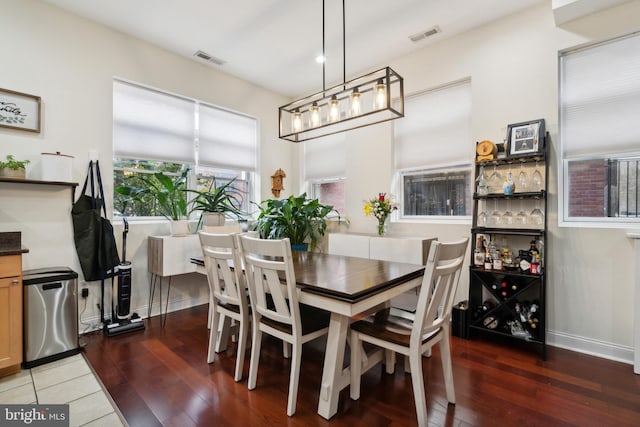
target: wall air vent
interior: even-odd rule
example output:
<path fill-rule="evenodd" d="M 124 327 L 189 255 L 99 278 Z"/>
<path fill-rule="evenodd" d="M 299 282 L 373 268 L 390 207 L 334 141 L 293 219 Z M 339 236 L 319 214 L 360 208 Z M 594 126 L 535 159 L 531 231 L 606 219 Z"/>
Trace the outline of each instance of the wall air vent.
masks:
<path fill-rule="evenodd" d="M 434 35 L 441 32 L 440 28 L 437 26 L 435 26 L 427 30 L 417 33 L 413 35 L 409 36 L 410 40 L 414 42 L 417 42 L 426 38 Z"/>
<path fill-rule="evenodd" d="M 206 61 L 211 62 L 215 64 L 220 66 L 223 65 L 226 61 L 220 59 L 212 56 L 207 53 L 200 50 L 194 53 L 194 57 L 195 56 Z"/>

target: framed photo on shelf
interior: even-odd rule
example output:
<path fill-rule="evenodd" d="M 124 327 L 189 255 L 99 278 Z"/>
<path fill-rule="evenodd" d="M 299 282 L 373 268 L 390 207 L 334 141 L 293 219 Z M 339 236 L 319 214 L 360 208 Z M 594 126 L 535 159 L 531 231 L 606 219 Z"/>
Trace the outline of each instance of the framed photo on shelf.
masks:
<path fill-rule="evenodd" d="M 0 88 L 0 127 L 4 127 L 9 128 L 39 133 L 41 120 L 41 97 Z"/>
<path fill-rule="evenodd" d="M 544 150 L 544 146 L 545 124 L 544 119 L 539 119 L 531 121 L 512 124 L 508 125 L 507 144 L 507 149 L 508 157 L 513 157 L 534 156 L 542 154 Z"/>

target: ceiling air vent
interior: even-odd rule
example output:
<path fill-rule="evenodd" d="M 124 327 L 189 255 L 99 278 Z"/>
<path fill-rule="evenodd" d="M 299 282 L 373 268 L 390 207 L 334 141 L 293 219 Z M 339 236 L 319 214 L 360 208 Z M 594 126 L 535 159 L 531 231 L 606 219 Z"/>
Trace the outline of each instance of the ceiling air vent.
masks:
<path fill-rule="evenodd" d="M 200 50 L 199 50 L 193 55 L 195 56 L 206 61 L 211 62 L 215 64 L 220 66 L 224 64 L 226 61 L 220 59 L 212 56 Z"/>
<path fill-rule="evenodd" d="M 413 35 L 409 36 L 410 40 L 414 42 L 417 42 L 426 38 L 434 35 L 441 32 L 440 28 L 437 26 L 432 27 L 432 28 Z"/>

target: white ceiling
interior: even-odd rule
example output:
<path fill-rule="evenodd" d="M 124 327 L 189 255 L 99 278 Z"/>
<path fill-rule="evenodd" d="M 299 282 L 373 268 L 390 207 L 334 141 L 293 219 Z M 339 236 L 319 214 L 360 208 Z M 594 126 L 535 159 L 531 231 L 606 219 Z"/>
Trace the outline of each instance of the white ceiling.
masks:
<path fill-rule="evenodd" d="M 319 92 L 322 88 L 322 65 L 315 63 L 315 57 L 322 53 L 322 0 L 42 0 L 212 67 L 292 98 Z M 546 0 L 346 0 L 346 81 L 369 71 L 384 67 L 394 58 L 542 2 Z M 326 0 L 325 30 L 326 52 L 326 87 L 343 83 L 342 0 Z M 437 25 L 443 32 L 416 43 L 410 41 L 408 37 Z M 198 49 L 226 62 L 221 66 L 208 63 L 193 56 Z"/>

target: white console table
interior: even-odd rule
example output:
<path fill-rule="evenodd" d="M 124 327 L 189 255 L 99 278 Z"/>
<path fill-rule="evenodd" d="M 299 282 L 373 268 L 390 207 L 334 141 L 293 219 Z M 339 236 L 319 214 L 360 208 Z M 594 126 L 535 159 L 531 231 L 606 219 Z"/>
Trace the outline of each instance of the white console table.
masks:
<path fill-rule="evenodd" d="M 635 244 L 635 256 L 636 260 L 635 265 L 634 305 L 634 320 L 633 337 L 634 359 L 634 374 L 640 374 L 640 231 L 635 232 L 628 232 L 627 237 L 634 240 Z"/>
<path fill-rule="evenodd" d="M 403 236 L 393 237 L 354 233 L 330 233 L 328 236 L 328 253 L 389 261 L 400 262 L 422 265 L 425 265 L 431 242 L 438 239 L 434 238 Z"/>
<path fill-rule="evenodd" d="M 189 262 L 189 258 L 202 258 L 202 252 L 198 234 L 191 234 L 183 236 L 148 236 L 148 270 L 151 275 L 150 282 L 148 313 L 148 318 L 151 314 L 154 294 L 157 285 L 159 285 L 161 326 L 164 326 L 167 310 L 171 284 L 171 276 L 196 272 L 196 265 Z M 168 277 L 168 283 L 163 317 L 162 294 L 162 285 L 164 277 Z"/>
<path fill-rule="evenodd" d="M 383 236 L 355 233 L 329 233 L 328 238 L 328 253 L 333 254 L 396 262 L 400 262 L 421 265 L 426 265 L 431 242 L 438 238 L 431 238 L 407 236 Z M 418 287 L 391 300 L 391 307 L 413 312 L 416 307 Z"/>

